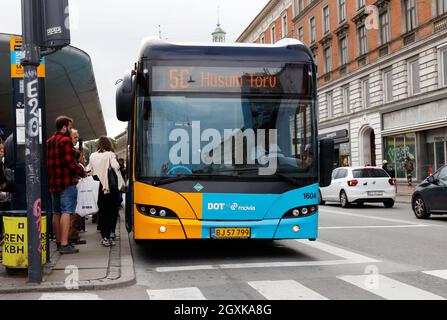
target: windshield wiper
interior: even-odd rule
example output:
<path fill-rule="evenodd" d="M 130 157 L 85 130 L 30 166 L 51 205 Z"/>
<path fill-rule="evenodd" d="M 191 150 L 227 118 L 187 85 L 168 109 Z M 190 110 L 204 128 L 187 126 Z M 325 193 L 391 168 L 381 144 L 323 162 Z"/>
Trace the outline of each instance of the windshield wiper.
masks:
<path fill-rule="evenodd" d="M 176 181 L 189 180 L 210 179 L 215 178 L 219 178 L 238 177 L 236 176 L 225 175 L 207 174 L 182 174 L 184 175 L 179 175 L 172 177 L 160 177 L 153 180 L 152 183 L 153 186 L 158 186 L 178 182 Z"/>

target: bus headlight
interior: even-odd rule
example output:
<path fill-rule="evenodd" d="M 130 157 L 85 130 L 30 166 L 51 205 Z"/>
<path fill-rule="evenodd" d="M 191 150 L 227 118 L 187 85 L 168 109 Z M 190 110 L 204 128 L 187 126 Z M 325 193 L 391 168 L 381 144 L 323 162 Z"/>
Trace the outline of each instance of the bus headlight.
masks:
<path fill-rule="evenodd" d="M 139 213 L 143 214 L 143 215 L 152 217 L 156 218 L 173 219 L 178 219 L 178 218 L 177 214 L 173 211 L 167 208 L 154 206 L 137 204 L 136 207 Z"/>
<path fill-rule="evenodd" d="M 316 213 L 318 210 L 318 206 L 316 205 L 308 205 L 310 206 L 306 206 L 295 208 L 294 208 L 288 211 L 283 215 L 282 219 L 299 218 L 307 217 L 312 215 Z"/>

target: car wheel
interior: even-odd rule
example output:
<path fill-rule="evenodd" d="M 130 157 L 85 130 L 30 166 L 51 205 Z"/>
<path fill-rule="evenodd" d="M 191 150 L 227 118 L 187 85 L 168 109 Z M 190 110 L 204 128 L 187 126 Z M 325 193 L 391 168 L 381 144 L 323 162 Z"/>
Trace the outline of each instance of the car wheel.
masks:
<path fill-rule="evenodd" d="M 319 193 L 319 205 L 325 205 L 326 202 L 323 200 L 322 195 L 320 190 Z"/>
<path fill-rule="evenodd" d="M 349 204 L 348 198 L 345 191 L 343 189 L 340 194 L 340 201 L 342 208 L 349 208 L 350 206 L 350 202 Z"/>
<path fill-rule="evenodd" d="M 420 196 L 418 196 L 414 199 L 413 204 L 413 210 L 415 214 L 418 219 L 427 219 L 430 217 L 430 213 L 427 212 L 427 209 L 424 201 L 422 197 Z"/>
<path fill-rule="evenodd" d="M 384 201 L 384 206 L 387 208 L 392 208 L 394 206 L 395 202 L 394 200 L 388 200 Z"/>

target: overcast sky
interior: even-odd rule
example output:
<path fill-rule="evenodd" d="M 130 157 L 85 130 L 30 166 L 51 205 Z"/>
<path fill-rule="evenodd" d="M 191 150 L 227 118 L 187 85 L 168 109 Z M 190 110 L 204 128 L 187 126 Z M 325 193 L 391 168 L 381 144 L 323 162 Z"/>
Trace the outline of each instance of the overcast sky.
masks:
<path fill-rule="evenodd" d="M 234 42 L 242 32 L 266 4 L 269 0 L 90 0 L 70 0 L 70 6 L 72 37 L 72 45 L 84 50 L 91 56 L 106 124 L 109 136 L 114 137 L 124 130 L 125 124 L 117 121 L 115 115 L 115 81 L 122 77 L 126 70 L 130 70 L 133 66 L 141 39 L 145 37 L 159 35 L 159 25 L 161 25 L 162 38 L 174 41 L 191 41 L 206 42 L 211 41 L 211 34 L 216 28 L 218 7 L 220 7 L 220 15 L 221 25 L 227 33 L 227 42 Z M 21 0 L 0 0 L 0 32 L 21 34 Z"/>

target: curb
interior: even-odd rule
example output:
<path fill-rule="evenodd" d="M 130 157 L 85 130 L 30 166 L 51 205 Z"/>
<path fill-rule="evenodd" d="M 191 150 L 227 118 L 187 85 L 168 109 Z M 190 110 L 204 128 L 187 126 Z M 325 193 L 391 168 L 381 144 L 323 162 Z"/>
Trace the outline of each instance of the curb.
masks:
<path fill-rule="evenodd" d="M 116 246 L 111 248 L 110 252 L 109 263 L 106 277 L 101 279 L 82 281 L 79 282 L 79 288 L 71 290 L 67 289 L 64 282 L 43 283 L 38 285 L 34 284 L 18 287 L 0 288 L 0 294 L 28 293 L 41 292 L 63 292 L 69 292 L 105 290 L 127 287 L 136 284 L 136 279 L 132 255 L 130 245 L 130 240 L 127 234 L 124 223 L 121 223 L 122 217 L 121 214 L 118 222 L 120 230 L 120 235 L 116 242 Z M 52 261 L 56 260 L 53 257 Z M 127 236 L 122 237 L 123 234 Z"/>

